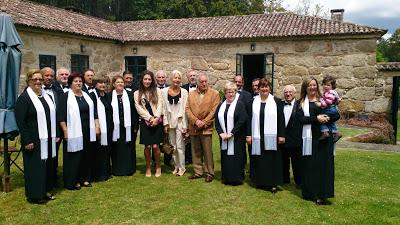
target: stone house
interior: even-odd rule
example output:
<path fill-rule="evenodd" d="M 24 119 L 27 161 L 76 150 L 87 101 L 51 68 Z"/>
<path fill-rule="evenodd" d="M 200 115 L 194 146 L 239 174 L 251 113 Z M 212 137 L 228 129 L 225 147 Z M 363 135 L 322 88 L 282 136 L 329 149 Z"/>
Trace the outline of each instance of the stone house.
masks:
<path fill-rule="evenodd" d="M 127 69 L 133 71 L 136 77 L 145 69 L 155 71 L 163 68 L 168 73 L 177 68 L 185 74 L 190 69 L 204 71 L 209 75 L 211 84 L 218 89 L 235 74 L 243 74 L 248 89 L 253 78 L 266 77 L 272 80 L 274 92 L 281 96 L 283 85 L 294 84 L 300 93 L 300 85 L 304 76 L 314 76 L 320 81 L 325 74 L 331 74 L 337 78 L 338 90 L 343 96 L 343 101 L 339 106 L 345 110 L 354 110 L 367 113 L 385 113 L 390 109 L 391 85 L 389 78 L 382 77 L 375 67 L 376 42 L 387 30 L 344 22 L 340 20 L 343 16 L 343 11 L 339 11 L 339 18 L 326 19 L 289 13 L 258 14 L 252 15 L 160 20 L 113 22 L 41 4 L 22 0 L 1 0 L 0 9 L 11 16 L 24 43 L 21 49 L 23 53 L 22 76 L 28 69 L 49 66 L 54 68 L 67 67 L 74 71 L 81 71 L 85 68 L 93 68 L 97 74 L 112 76 L 118 74 Z"/>

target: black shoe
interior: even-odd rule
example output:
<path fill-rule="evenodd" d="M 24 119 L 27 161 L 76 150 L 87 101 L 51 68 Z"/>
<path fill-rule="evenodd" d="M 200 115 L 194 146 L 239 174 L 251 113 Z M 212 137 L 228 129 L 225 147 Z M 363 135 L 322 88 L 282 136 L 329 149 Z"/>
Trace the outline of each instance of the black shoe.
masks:
<path fill-rule="evenodd" d="M 335 143 L 340 140 L 341 137 L 342 139 L 342 134 L 338 133 L 334 133 L 333 136 L 333 142 Z"/>
<path fill-rule="evenodd" d="M 49 200 L 55 200 L 56 199 L 55 196 L 50 193 L 46 193 L 46 198 Z"/>
<path fill-rule="evenodd" d="M 85 187 L 92 187 L 92 184 L 86 181 L 83 183 L 84 188 Z"/>
<path fill-rule="evenodd" d="M 77 185 L 76 183 L 74 190 L 80 190 L 81 189 L 81 185 L 78 183 Z"/>
<path fill-rule="evenodd" d="M 214 177 L 212 175 L 208 174 L 205 178 L 205 182 L 209 183 L 213 181 Z"/>
<path fill-rule="evenodd" d="M 190 179 L 192 180 L 202 178 L 203 176 L 195 174 L 192 175 L 187 178 Z"/>

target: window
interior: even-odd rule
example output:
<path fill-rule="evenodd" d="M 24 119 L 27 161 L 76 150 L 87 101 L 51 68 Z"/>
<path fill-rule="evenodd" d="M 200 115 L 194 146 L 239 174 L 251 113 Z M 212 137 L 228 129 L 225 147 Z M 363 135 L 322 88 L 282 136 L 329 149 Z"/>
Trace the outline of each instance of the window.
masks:
<path fill-rule="evenodd" d="M 74 72 L 83 73 L 83 71 L 89 68 L 89 56 L 85 55 L 81 55 L 73 54 L 71 56 L 71 73 Z"/>
<path fill-rule="evenodd" d="M 125 59 L 125 70 L 128 70 L 133 73 L 135 85 L 136 84 L 139 79 L 141 73 L 147 69 L 147 57 L 145 56 L 126 56 Z"/>
<path fill-rule="evenodd" d="M 56 56 L 52 55 L 39 55 L 39 68 L 41 69 L 45 67 L 49 67 L 56 71 Z"/>

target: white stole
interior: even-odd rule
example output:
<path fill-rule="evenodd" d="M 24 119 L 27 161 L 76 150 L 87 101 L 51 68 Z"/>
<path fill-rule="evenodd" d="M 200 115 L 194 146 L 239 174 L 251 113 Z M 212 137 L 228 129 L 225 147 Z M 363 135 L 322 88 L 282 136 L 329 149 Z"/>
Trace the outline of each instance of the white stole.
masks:
<path fill-rule="evenodd" d="M 270 93 L 267 99 L 264 113 L 264 146 L 264 150 L 272 150 L 277 151 L 277 106 L 274 97 Z M 260 117 L 261 97 L 257 95 L 254 99 L 252 107 L 252 155 L 261 155 L 261 145 L 260 128 L 259 123 Z"/>
<path fill-rule="evenodd" d="M 100 143 L 102 146 L 106 146 L 108 145 L 107 134 L 107 125 L 106 116 L 105 107 L 97 93 L 97 91 L 94 91 L 97 101 L 97 110 L 100 128 Z"/>
<path fill-rule="evenodd" d="M 224 115 L 226 108 L 227 103 L 226 100 L 222 103 L 220 108 L 218 112 L 218 119 L 222 129 L 224 133 L 231 133 L 232 130 L 234 126 L 234 113 L 238 99 L 238 95 L 237 94 L 234 100 L 231 104 L 228 110 L 227 117 L 227 129 L 225 126 L 225 120 Z M 234 137 L 231 137 L 228 141 L 226 140 L 221 140 L 221 150 L 227 150 L 227 155 L 234 155 Z"/>
<path fill-rule="evenodd" d="M 302 154 L 304 156 L 308 155 L 312 155 L 312 133 L 311 124 L 304 124 L 302 130 L 302 137 L 303 141 Z M 302 106 L 304 115 L 305 117 L 309 117 L 310 116 L 309 109 L 309 100 L 307 94 L 306 96 Z"/>
<path fill-rule="evenodd" d="M 45 110 L 39 98 L 29 86 L 27 92 L 35 108 L 37 116 L 37 123 L 40 142 L 41 157 L 42 161 L 48 159 L 48 136 L 47 121 L 46 117 Z M 52 147 L 52 158 L 56 157 L 56 115 L 54 102 L 51 99 L 48 94 L 42 91 L 42 95 L 47 103 L 50 110 L 51 135 Z"/>
<path fill-rule="evenodd" d="M 124 115 L 124 126 L 126 130 L 126 142 L 130 142 L 131 140 L 131 115 L 130 102 L 126 91 L 125 89 L 123 90 L 122 99 Z M 112 99 L 111 103 L 113 110 L 113 119 L 114 127 L 112 141 L 117 141 L 120 137 L 120 129 L 119 110 L 118 103 L 117 94 L 115 90 L 113 90 L 112 95 Z"/>
<path fill-rule="evenodd" d="M 83 137 L 81 121 L 79 106 L 77 101 L 75 95 L 71 89 L 68 93 L 67 104 L 67 128 L 68 132 L 67 151 L 70 152 L 75 152 L 79 151 L 83 149 Z M 87 93 L 82 91 L 82 95 L 89 106 L 89 119 L 90 137 L 90 141 L 92 142 L 96 141 L 95 127 L 94 114 L 94 106 L 93 102 Z"/>

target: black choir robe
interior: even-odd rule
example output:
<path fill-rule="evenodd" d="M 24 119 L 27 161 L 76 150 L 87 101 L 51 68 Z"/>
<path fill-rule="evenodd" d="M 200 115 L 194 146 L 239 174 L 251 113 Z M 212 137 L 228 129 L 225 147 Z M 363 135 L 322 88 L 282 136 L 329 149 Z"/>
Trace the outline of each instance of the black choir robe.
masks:
<path fill-rule="evenodd" d="M 50 115 L 50 109 L 43 97 L 39 99 L 41 101 L 45 110 L 47 124 L 42 126 L 47 126 L 49 138 L 48 139 L 48 159 L 44 160 L 41 159 L 41 152 L 36 109 L 26 90 L 18 97 L 15 107 L 15 115 L 21 138 L 21 150 L 23 154 L 24 175 L 25 181 L 25 194 L 28 199 L 33 200 L 40 200 L 46 198 L 46 192 L 48 192 L 55 186 L 54 173 L 54 160 L 52 157 L 51 124 Z M 34 149 L 30 151 L 25 150 L 25 146 L 31 143 L 34 143 Z"/>
<path fill-rule="evenodd" d="M 275 187 L 283 183 L 282 178 L 282 165 L 281 152 L 279 148 L 276 151 L 272 150 L 264 150 L 264 138 L 261 134 L 261 155 L 251 155 L 250 162 L 251 163 L 250 168 L 251 180 L 257 187 L 262 188 L 270 188 Z M 280 98 L 274 97 L 277 107 L 277 137 L 285 137 L 285 126 L 283 110 Z M 260 122 L 259 126 L 262 127 L 264 126 L 264 120 L 262 120 L 260 114 Z M 248 129 L 248 136 L 251 136 L 251 129 Z M 262 106 L 259 111 L 263 111 Z M 263 128 L 260 128 L 260 131 L 263 131 Z M 251 117 L 250 120 L 250 125 L 251 123 Z"/>
<path fill-rule="evenodd" d="M 82 128 L 83 140 L 83 149 L 79 151 L 75 152 L 67 152 L 67 141 L 63 140 L 63 173 L 64 187 L 68 189 L 74 189 L 77 183 L 89 182 L 93 180 L 93 161 L 91 157 L 93 153 L 95 146 L 94 147 L 95 142 L 90 142 L 90 135 L 89 106 L 83 96 L 80 98 L 76 96 L 78 105 L 80 112 L 81 124 Z M 59 104 L 57 108 L 57 122 L 65 122 L 67 126 L 67 106 L 68 92 L 61 95 Z M 94 109 L 94 119 L 97 119 L 97 111 L 95 106 Z"/>
<path fill-rule="evenodd" d="M 114 126 L 113 121 L 113 112 L 111 104 L 111 94 L 107 93 L 103 96 L 100 95 L 98 90 L 96 89 L 97 94 L 100 100 L 103 104 L 105 108 L 106 119 L 107 127 L 107 146 L 102 146 L 100 143 L 100 136 L 97 140 L 95 149 L 93 152 L 94 170 L 93 168 L 94 174 L 94 181 L 103 181 L 109 179 L 111 175 L 111 157 L 112 135 Z M 90 93 L 90 95 L 93 100 L 96 110 L 97 108 L 97 100 L 96 96 L 94 92 Z"/>
<path fill-rule="evenodd" d="M 122 103 L 119 103 L 120 111 L 119 109 L 120 127 L 120 138 L 116 141 L 112 143 L 111 155 L 112 165 L 112 174 L 118 176 L 130 176 L 136 172 L 136 140 L 137 132 L 133 132 L 136 130 L 137 131 L 139 127 L 139 116 L 136 110 L 134 103 L 133 96 L 132 92 L 128 91 L 127 92 L 130 103 L 131 115 L 131 124 L 132 136 L 130 142 L 126 142 L 126 133 L 123 121 L 124 121 Z M 109 93 L 111 100 L 112 98 L 112 93 L 113 92 Z"/>
<path fill-rule="evenodd" d="M 234 110 L 234 126 L 231 132 L 234 136 L 234 155 L 227 155 L 228 150 L 221 150 L 221 162 L 222 182 L 226 184 L 239 184 L 243 182 L 245 175 L 246 141 L 246 126 L 248 117 L 246 112 L 246 108 L 242 102 L 238 101 Z M 220 103 L 216 111 L 215 116 L 215 125 L 217 133 L 219 134 L 223 133 L 222 125 L 226 128 L 226 124 L 221 124 L 218 118 L 218 114 L 220 110 L 222 103 Z M 227 111 L 224 114 L 225 119 L 225 123 L 227 123 L 226 119 Z M 220 147 L 221 145 L 221 138 L 220 140 Z"/>
<path fill-rule="evenodd" d="M 327 139 L 320 141 L 319 139 L 321 134 L 320 129 L 320 125 L 316 116 L 320 114 L 320 108 L 313 102 L 309 102 L 309 110 L 310 116 L 305 116 L 301 106 L 297 112 L 297 115 L 301 124 L 311 124 L 312 134 L 312 155 L 308 156 L 302 156 L 301 166 L 302 170 L 302 181 L 301 185 L 303 198 L 312 200 L 317 199 L 326 199 L 334 196 L 334 154 L 333 156 L 334 147 L 332 135 Z M 340 118 L 331 118 L 333 122 Z"/>

